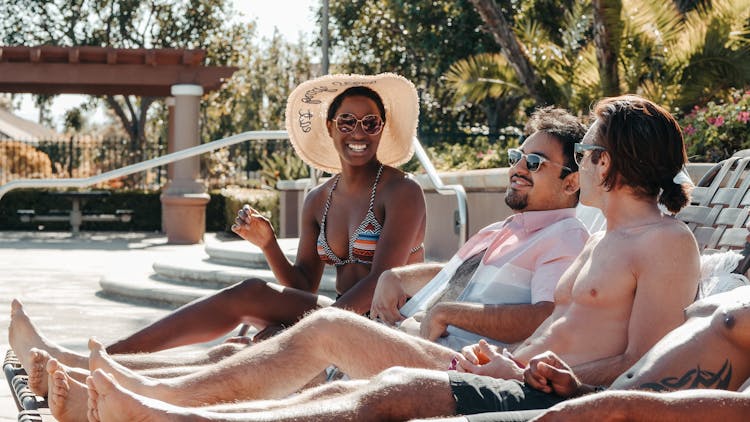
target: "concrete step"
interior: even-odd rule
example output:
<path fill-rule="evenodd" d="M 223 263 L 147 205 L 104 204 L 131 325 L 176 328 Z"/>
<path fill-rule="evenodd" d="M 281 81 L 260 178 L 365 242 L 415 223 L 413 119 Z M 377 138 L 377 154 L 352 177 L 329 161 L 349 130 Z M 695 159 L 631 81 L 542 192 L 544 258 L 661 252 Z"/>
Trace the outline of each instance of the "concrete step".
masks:
<path fill-rule="evenodd" d="M 214 263 L 213 259 L 188 263 L 178 259 L 158 261 L 153 264 L 153 268 L 159 279 L 166 280 L 176 284 L 181 284 L 204 288 L 220 289 L 234 284 L 240 281 L 251 278 L 258 278 L 275 283 L 275 277 L 270 269 L 238 267 Z M 335 292 L 335 271 L 330 268 L 323 273 L 319 290 L 329 292 Z"/>
<path fill-rule="evenodd" d="M 161 259 L 152 265 L 153 272 L 145 273 L 141 272 L 121 273 L 103 276 L 100 281 L 103 296 L 158 306 L 177 307 L 203 296 L 213 294 L 218 290 L 249 278 L 258 278 L 273 282 L 275 278 L 259 248 L 243 240 L 228 240 L 215 237 L 206 237 L 204 249 L 205 256 L 176 254 Z M 328 266 L 323 274 L 319 293 L 334 298 L 336 273 L 333 267 Z M 291 260 L 295 260 L 298 239 L 279 239 L 279 243 L 286 256 Z"/>
<path fill-rule="evenodd" d="M 105 276 L 100 279 L 101 290 L 98 295 L 114 299 L 154 306 L 174 308 L 181 306 L 198 298 L 213 294 L 219 289 L 198 284 L 194 285 L 183 284 L 156 274 L 143 274 L 139 276 Z M 324 289 L 322 285 L 318 293 L 335 299 L 336 294 L 332 282 L 329 282 L 331 289 Z"/>
<path fill-rule="evenodd" d="M 209 257 L 210 261 L 215 263 L 240 267 L 259 268 L 268 268 L 266 260 L 260 248 L 244 240 L 240 239 L 236 240 L 217 242 L 206 242 L 205 250 Z M 298 238 L 277 239 L 281 249 L 290 260 L 294 261 L 297 252 Z"/>
<path fill-rule="evenodd" d="M 127 276 L 103 276 L 100 280 L 100 286 L 102 290 L 98 295 L 112 299 L 153 306 L 161 307 L 176 308 L 201 297 L 215 293 L 216 289 L 174 284 L 165 279 L 161 279 L 154 275 L 143 274 L 139 277 L 131 275 Z"/>

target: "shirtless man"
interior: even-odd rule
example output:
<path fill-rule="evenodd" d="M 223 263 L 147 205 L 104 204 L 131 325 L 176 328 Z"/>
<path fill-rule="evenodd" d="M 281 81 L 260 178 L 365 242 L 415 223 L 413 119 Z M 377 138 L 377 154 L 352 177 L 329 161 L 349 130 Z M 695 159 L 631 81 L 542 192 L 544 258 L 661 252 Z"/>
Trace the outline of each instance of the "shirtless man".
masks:
<path fill-rule="evenodd" d="M 744 286 L 731 291 L 712 296 L 690 305 L 685 311 L 686 321 L 663 338 L 634 365 L 618 377 L 606 392 L 589 394 L 601 388 L 582 383 L 569 367 L 552 353 L 545 353 L 532 359 L 525 373 L 526 384 L 515 381 L 494 380 L 510 394 L 493 404 L 495 410 L 519 410 L 555 404 L 534 422 L 627 420 L 690 421 L 720 420 L 725 421 L 745 421 L 750 407 L 750 286 Z M 334 383 L 318 388 L 317 396 L 327 396 L 323 389 L 340 391 L 314 403 L 300 402 L 299 398 L 265 402 L 197 408 L 181 408 L 133 394 L 118 385 L 102 371 L 96 371 L 88 382 L 92 388 L 89 414 L 97 415 L 96 421 L 147 420 L 156 421 L 167 420 L 165 410 L 170 409 L 169 420 L 201 416 L 210 421 L 224 421 L 230 415 L 234 421 L 293 420 L 365 420 L 404 419 L 414 416 L 424 417 L 455 413 L 456 404 L 446 380 L 440 391 L 422 384 L 404 384 L 395 368 L 365 384 L 353 385 L 348 390 L 343 383 Z M 502 413 L 468 415 L 468 421 L 511 421 Z M 403 409 L 408 407 L 412 413 L 388 413 L 389 409 Z"/>
<path fill-rule="evenodd" d="M 592 236 L 583 251 L 557 284 L 553 314 L 509 358 L 483 343 L 468 350 L 460 363 L 463 369 L 521 381 L 525 366 L 533 356 L 551 349 L 572 365 L 583 381 L 597 385 L 609 384 L 636 361 L 663 336 L 684 321 L 683 309 L 691 303 L 697 291 L 699 256 L 695 240 L 685 224 L 660 212 L 656 199 L 676 213 L 688 201 L 685 191 L 671 180 L 687 161 L 679 126 L 668 112 L 643 98 L 630 96 L 602 101 L 595 111 L 597 119 L 578 148 L 577 162 L 581 164 L 581 202 L 600 208 L 607 219 L 607 232 Z M 367 378 L 392 365 L 444 370 L 456 355 L 453 351 L 430 342 L 405 335 L 349 313 L 324 308 L 278 336 L 228 358 L 206 370 L 167 380 L 144 379 L 111 361 L 98 343 L 92 343 L 91 368 L 109 371 L 126 388 L 142 395 L 185 406 L 243 399 L 284 396 L 299 389 L 301 379 L 306 380 L 332 363 L 354 378 Z M 403 399 L 372 410 L 361 408 L 367 414 L 376 414 L 388 407 L 395 418 L 421 415 L 419 406 L 412 406 L 408 401 L 425 390 L 430 400 L 414 400 L 447 415 L 455 411 L 455 401 L 440 402 L 452 393 L 446 371 L 396 370 L 374 380 L 334 385 L 333 389 L 364 397 L 360 403 L 372 403 L 362 391 L 381 391 L 380 384 L 397 391 L 410 391 Z M 332 391 L 309 392 L 316 400 Z M 516 190 L 529 189 L 528 183 L 515 182 Z M 454 383 L 465 383 L 456 372 L 451 372 Z M 395 379 L 406 379 L 405 385 L 393 385 Z M 490 360 L 480 366 L 480 355 Z M 524 143 L 524 154 L 532 152 Z"/>
<path fill-rule="evenodd" d="M 401 323 L 418 334 L 421 327 L 424 336 L 456 351 L 482 337 L 492 338 L 502 342 L 516 342 L 527 338 L 552 311 L 555 285 L 583 248 L 588 236 L 584 226 L 575 217 L 575 207 L 578 201 L 578 185 L 577 168 L 573 155 L 573 145 L 583 139 L 585 128 L 576 117 L 562 109 L 548 107 L 533 112 L 525 131 L 528 136 L 521 150 L 509 151 L 509 159 L 516 164 L 510 171 L 511 185 L 506 193 L 505 202 L 514 212 L 514 216 L 485 228 L 471 238 L 444 268 L 437 264 L 417 264 L 387 271 L 380 279 L 373 300 L 371 316 L 393 323 L 404 319 L 397 308 L 439 272 L 468 283 L 464 292 L 454 301 L 443 302 L 431 308 L 419 323 L 415 317 Z M 42 336 L 25 313 L 20 303 L 15 301 L 12 306 L 10 343 L 30 374 L 29 384 L 40 396 L 46 393 L 47 378 L 44 369 L 49 354 L 68 366 L 89 369 L 88 357 L 62 348 Z M 173 375 L 182 369 L 162 367 L 175 365 L 171 362 L 145 361 L 145 357 L 119 354 L 117 359 L 128 367 L 139 369 L 159 367 L 146 372 L 151 375 Z M 390 366 L 391 353 L 379 355 L 366 350 L 355 352 L 366 361 L 375 360 L 375 368 L 363 372 L 373 374 Z M 413 342 L 413 337 L 389 335 L 392 350 L 400 350 L 400 354 L 408 353 L 409 347 L 400 343 Z M 335 318 L 345 318 L 346 313 L 340 313 Z M 304 350 L 310 348 L 297 339 Z M 224 345 L 223 349 L 234 349 L 233 345 Z M 191 368 L 180 373 L 195 372 L 195 368 Z"/>

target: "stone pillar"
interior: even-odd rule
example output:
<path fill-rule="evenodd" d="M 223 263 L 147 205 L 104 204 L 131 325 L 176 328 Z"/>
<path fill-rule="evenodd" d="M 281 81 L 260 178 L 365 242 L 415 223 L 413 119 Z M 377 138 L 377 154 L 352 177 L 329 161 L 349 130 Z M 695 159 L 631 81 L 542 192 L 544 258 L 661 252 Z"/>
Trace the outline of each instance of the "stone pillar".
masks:
<path fill-rule="evenodd" d="M 175 102 L 175 97 L 167 97 L 165 102 L 166 102 L 168 113 L 168 120 L 167 143 L 167 151 L 170 152 L 176 151 L 175 146 L 175 120 L 174 116 Z M 167 164 L 167 180 L 170 180 L 174 178 L 174 163 Z"/>
<path fill-rule="evenodd" d="M 167 235 L 169 243 L 178 244 L 193 244 L 201 242 L 205 231 L 205 209 L 210 197 L 206 192 L 205 184 L 199 179 L 200 173 L 200 162 L 198 156 L 179 161 L 173 164 L 172 172 L 161 196 L 163 229 Z M 174 97 L 173 141 L 174 143 L 172 152 L 199 145 L 199 112 L 200 98 L 203 93 L 202 87 L 198 85 L 182 84 L 172 86 L 171 92 Z"/>

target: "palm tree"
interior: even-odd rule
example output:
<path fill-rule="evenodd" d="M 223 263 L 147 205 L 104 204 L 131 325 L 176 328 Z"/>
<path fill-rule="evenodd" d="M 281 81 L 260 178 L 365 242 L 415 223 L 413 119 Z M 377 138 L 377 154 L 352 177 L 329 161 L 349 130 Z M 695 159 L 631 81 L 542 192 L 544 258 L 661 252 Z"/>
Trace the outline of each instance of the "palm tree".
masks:
<path fill-rule="evenodd" d="M 511 86 L 542 104 L 552 103 L 585 113 L 598 97 L 627 93 L 638 93 L 669 107 L 688 108 L 695 104 L 702 104 L 725 93 L 728 88 L 750 86 L 750 0 L 713 0 L 710 6 L 700 2 L 685 8 L 685 1 L 657 2 L 650 0 L 581 0 L 575 2 L 565 15 L 559 31 L 563 34 L 557 42 L 538 24 L 523 16 L 516 16 L 511 42 L 519 47 L 522 54 L 508 54 L 505 47 L 500 49 L 507 62 L 496 60 L 498 77 L 487 77 L 498 81 L 497 85 Z M 474 92 L 474 98 L 481 98 L 476 90 L 487 89 L 486 98 L 496 98 L 485 81 L 477 77 L 479 69 L 469 70 L 471 64 L 480 62 L 463 59 L 463 72 L 454 72 L 446 76 L 452 86 L 467 85 L 455 91 L 459 99 L 467 92 Z M 519 77 L 517 59 L 526 62 L 535 76 Z M 490 4 L 497 8 L 492 0 L 472 0 L 483 17 L 489 12 L 478 9 L 480 4 L 486 9 Z M 496 22 L 485 22 L 497 41 L 500 36 Z M 527 80 L 536 81 L 530 88 Z"/>
<path fill-rule="evenodd" d="M 487 118 L 490 135 L 498 133 L 500 128 L 515 120 L 511 117 L 517 111 L 520 101 L 529 94 L 518 79 L 514 70 L 509 64 L 505 57 L 497 53 L 483 53 L 460 60 L 452 64 L 444 76 L 448 85 L 454 92 L 454 98 L 457 104 L 475 104 L 481 108 Z"/>

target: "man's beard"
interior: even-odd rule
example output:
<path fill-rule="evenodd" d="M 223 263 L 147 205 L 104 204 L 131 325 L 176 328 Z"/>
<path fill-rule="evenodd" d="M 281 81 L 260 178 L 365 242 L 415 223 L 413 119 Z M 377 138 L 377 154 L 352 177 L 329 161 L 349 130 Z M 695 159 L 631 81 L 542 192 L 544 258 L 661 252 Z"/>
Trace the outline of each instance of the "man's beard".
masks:
<path fill-rule="evenodd" d="M 528 205 L 528 195 L 518 193 L 518 192 L 510 188 L 506 193 L 505 199 L 505 203 L 513 210 L 517 211 L 525 209 Z"/>

